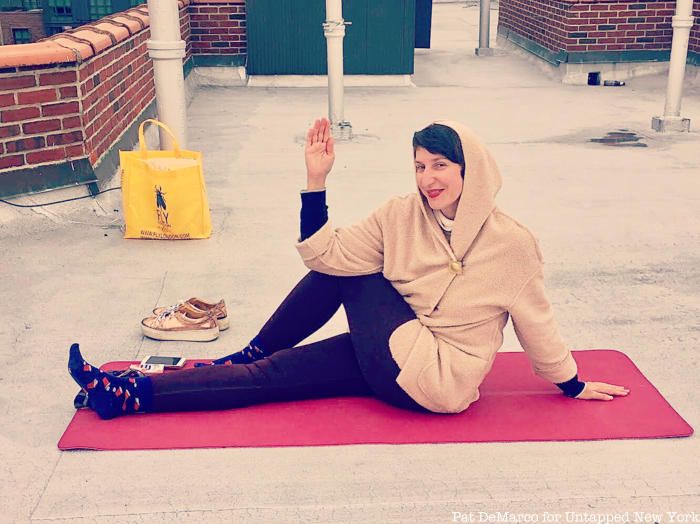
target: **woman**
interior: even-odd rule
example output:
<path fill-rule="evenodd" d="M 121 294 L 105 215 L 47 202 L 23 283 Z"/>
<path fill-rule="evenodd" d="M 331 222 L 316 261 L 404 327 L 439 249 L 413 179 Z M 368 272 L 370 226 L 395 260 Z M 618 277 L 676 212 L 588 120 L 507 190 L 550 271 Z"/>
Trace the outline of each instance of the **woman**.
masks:
<path fill-rule="evenodd" d="M 302 191 L 301 236 L 295 246 L 310 271 L 294 288 L 246 348 L 206 366 L 137 379 L 114 378 L 85 362 L 76 343 L 70 349 L 69 371 L 78 384 L 89 392 L 89 405 L 104 419 L 127 413 L 231 408 L 265 402 L 348 395 L 371 395 L 398 407 L 425 412 L 460 413 L 479 398 L 479 386 L 490 369 L 503 340 L 503 329 L 509 317 L 537 375 L 558 386 L 568 396 L 585 400 L 610 400 L 630 391 L 622 386 L 578 380 L 576 363 L 560 336 L 543 285 L 542 254 L 531 232 L 496 207 L 494 201 L 502 182 L 492 156 L 470 130 L 455 121 L 438 121 L 414 134 L 413 143 L 417 192 L 391 198 L 361 222 L 345 228 L 333 228 L 327 216 L 324 185 L 336 158 L 328 120 L 323 117 L 308 130 L 305 150 L 307 189 Z M 350 332 L 302 346 L 295 346 L 326 323 L 342 304 L 347 315 Z"/>

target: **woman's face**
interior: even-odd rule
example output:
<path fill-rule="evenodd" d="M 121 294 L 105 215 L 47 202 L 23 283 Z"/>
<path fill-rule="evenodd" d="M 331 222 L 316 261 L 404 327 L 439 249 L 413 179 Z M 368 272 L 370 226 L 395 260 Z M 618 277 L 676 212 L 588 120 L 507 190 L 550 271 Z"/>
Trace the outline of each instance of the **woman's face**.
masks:
<path fill-rule="evenodd" d="M 414 154 L 417 185 L 428 201 L 432 209 L 441 210 L 449 219 L 454 219 L 462 190 L 463 186 L 463 180 L 461 176 L 461 165 L 451 161 L 439 154 L 434 154 L 419 146 Z M 433 190 L 442 190 L 438 193 L 433 193 Z"/>

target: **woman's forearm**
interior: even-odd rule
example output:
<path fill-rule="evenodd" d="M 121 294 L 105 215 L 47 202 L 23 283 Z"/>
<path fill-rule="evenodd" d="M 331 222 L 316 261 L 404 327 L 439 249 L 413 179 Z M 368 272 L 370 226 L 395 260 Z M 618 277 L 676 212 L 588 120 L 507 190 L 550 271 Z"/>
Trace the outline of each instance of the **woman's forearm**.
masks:
<path fill-rule="evenodd" d="M 327 222 L 328 218 L 325 187 L 317 188 L 312 188 L 310 183 L 306 190 L 301 190 L 301 197 L 302 205 L 300 215 L 300 242 L 311 236 L 323 226 Z"/>
<path fill-rule="evenodd" d="M 315 191 L 323 189 L 325 190 L 325 180 L 318 179 L 318 180 L 311 177 L 307 176 L 307 187 L 305 191 Z"/>

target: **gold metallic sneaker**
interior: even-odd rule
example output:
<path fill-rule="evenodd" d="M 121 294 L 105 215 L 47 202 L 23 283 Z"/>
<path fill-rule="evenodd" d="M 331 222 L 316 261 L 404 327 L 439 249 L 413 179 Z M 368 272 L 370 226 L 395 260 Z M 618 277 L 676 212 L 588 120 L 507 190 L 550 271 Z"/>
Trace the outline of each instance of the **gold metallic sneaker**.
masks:
<path fill-rule="evenodd" d="M 198 341 L 202 342 L 215 340 L 219 335 L 219 326 L 215 317 L 208 314 L 198 318 L 192 318 L 180 310 L 173 308 L 166 308 L 161 313 L 145 318 L 141 321 L 142 332 L 146 336 L 155 340 L 178 341 Z"/>
<path fill-rule="evenodd" d="M 186 301 L 181 301 L 168 308 L 164 307 L 158 307 L 153 310 L 154 315 L 158 315 L 169 309 L 178 310 L 185 313 L 189 318 L 200 318 L 206 315 L 211 315 L 215 317 L 218 323 L 219 330 L 223 331 L 229 328 L 230 324 L 225 303 L 223 299 L 216 303 L 210 303 L 196 297 L 193 297 Z"/>

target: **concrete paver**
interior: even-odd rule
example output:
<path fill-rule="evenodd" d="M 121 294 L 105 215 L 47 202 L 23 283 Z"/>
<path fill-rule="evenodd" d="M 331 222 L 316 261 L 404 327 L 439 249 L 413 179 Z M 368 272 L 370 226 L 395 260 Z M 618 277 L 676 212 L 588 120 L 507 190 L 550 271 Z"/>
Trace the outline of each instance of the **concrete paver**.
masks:
<path fill-rule="evenodd" d="M 0 456 L 2 521 L 169 522 L 454 522 L 454 512 L 493 512 L 554 513 L 602 513 L 632 511 L 662 513 L 662 522 L 672 522 L 669 512 L 700 512 L 699 446 L 697 438 L 583 442 L 275 448 L 130 452 L 59 452 L 55 445 L 73 413 L 71 401 L 76 389 L 66 372 L 67 346 L 77 340 L 93 362 L 141 357 L 155 351 L 212 358 L 244 346 L 306 270 L 293 246 L 298 235 L 299 191 L 305 184 L 302 138 L 310 122 L 327 111 L 326 90 L 311 88 L 199 88 L 189 109 L 191 147 L 203 151 L 215 233 L 211 240 L 178 243 L 128 241 L 121 239 L 118 191 L 99 196 L 100 210 L 86 200 L 41 214 L 3 210 L 0 219 L 2 289 L 0 337 Z M 546 260 L 547 287 L 565 340 L 574 348 L 616 348 L 625 351 L 691 425 L 700 423 L 698 368 L 700 265 L 700 135 L 656 136 L 649 121 L 663 109 L 664 78 L 636 78 L 623 88 L 566 86 L 544 77 L 538 68 L 514 55 L 476 58 L 478 7 L 438 3 L 434 9 L 433 49 L 417 51 L 414 88 L 348 88 L 345 115 L 353 123 L 356 140 L 338 144 L 336 165 L 327 182 L 330 218 L 338 227 L 360 220 L 389 197 L 415 190 L 411 161 L 411 134 L 436 118 L 454 118 L 474 128 L 492 150 L 505 179 L 498 205 L 530 227 L 539 237 Z M 192 295 L 227 298 L 233 328 L 210 344 L 160 343 L 141 338 L 137 321 L 154 306 Z M 589 142 L 621 127 L 640 134 L 647 148 L 614 148 Z M 700 86 L 689 77 L 683 105 L 683 115 L 700 122 Z M 307 341 L 333 336 L 347 328 L 342 310 Z M 520 349 L 509 326 L 503 350 Z"/>

